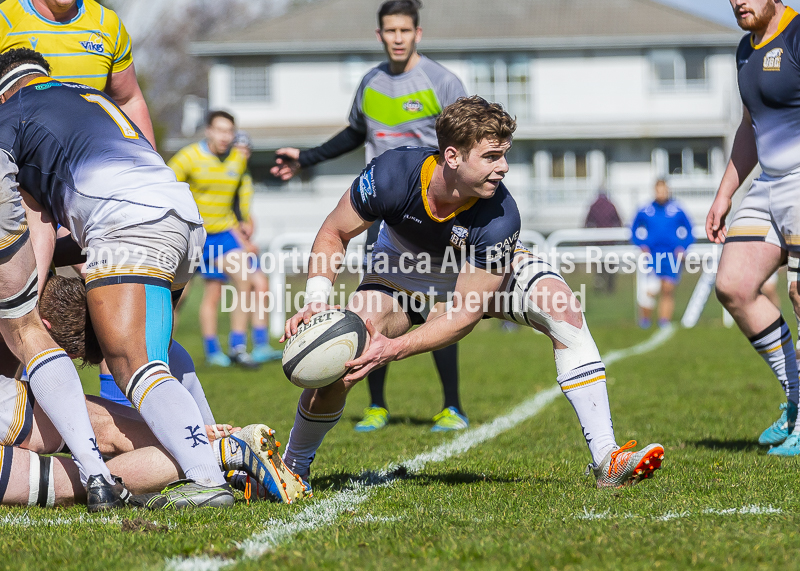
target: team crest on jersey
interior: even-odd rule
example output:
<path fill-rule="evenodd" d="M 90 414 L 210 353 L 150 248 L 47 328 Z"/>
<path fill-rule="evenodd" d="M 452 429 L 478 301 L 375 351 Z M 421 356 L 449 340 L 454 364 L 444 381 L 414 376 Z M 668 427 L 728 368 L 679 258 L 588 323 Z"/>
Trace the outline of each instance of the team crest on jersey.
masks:
<path fill-rule="evenodd" d="M 453 225 L 451 232 L 450 243 L 453 247 L 458 248 L 462 248 L 465 246 L 467 237 L 469 232 L 467 228 L 461 226 Z"/>
<path fill-rule="evenodd" d="M 374 181 L 374 166 L 373 166 L 363 172 L 359 180 L 359 191 L 364 202 L 368 202 L 369 197 L 373 197 L 376 195 Z"/>
<path fill-rule="evenodd" d="M 104 51 L 102 40 L 102 38 L 96 34 L 92 34 L 87 41 L 81 41 L 80 44 L 87 52 L 98 53 L 102 54 Z"/>
<path fill-rule="evenodd" d="M 763 71 L 780 71 L 781 65 L 781 61 L 783 52 L 783 48 L 774 48 L 767 53 L 764 58 L 763 63 Z"/>
<path fill-rule="evenodd" d="M 409 100 L 404 102 L 402 106 L 404 111 L 411 113 L 420 113 L 423 109 L 423 104 L 418 100 Z"/>

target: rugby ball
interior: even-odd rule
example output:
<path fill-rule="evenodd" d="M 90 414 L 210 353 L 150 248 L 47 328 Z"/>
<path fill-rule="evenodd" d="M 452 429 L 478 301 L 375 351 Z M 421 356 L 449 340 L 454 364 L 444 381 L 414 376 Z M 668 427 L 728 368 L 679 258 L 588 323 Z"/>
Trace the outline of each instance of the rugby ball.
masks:
<path fill-rule="evenodd" d="M 308 324 L 301 323 L 296 334 L 288 339 L 284 349 L 282 362 L 285 375 L 295 385 L 302 388 L 320 388 L 331 384 L 347 373 L 346 363 L 360 356 L 364 349 L 368 335 L 364 322 L 352 311 L 330 310 L 313 315 Z"/>

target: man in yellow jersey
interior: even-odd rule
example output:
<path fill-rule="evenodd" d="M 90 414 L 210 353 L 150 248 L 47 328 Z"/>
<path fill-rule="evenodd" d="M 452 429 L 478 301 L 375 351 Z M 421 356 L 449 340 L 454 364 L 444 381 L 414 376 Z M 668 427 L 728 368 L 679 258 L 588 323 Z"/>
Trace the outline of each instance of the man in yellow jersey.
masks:
<path fill-rule="evenodd" d="M 209 364 L 228 367 L 233 361 L 244 366 L 255 366 L 259 363 L 280 358 L 281 352 L 269 347 L 266 324 L 263 320 L 253 326 L 253 355 L 246 352 L 247 315 L 238 302 L 231 313 L 231 327 L 228 356 L 222 351 L 217 335 L 217 319 L 220 295 L 220 280 L 228 279 L 236 289 L 237 298 L 250 291 L 251 286 L 241 270 L 248 263 L 246 250 L 251 226 L 249 211 L 253 190 L 252 181 L 247 171 L 248 148 L 234 144 L 236 133 L 234 117 L 223 111 L 215 111 L 209 114 L 204 140 L 190 145 L 177 152 L 168 163 L 175 172 L 178 180 L 189 184 L 204 222 L 207 234 L 201 271 L 206 281 L 203 299 L 200 310 L 200 319 L 206 357 Z M 234 210 L 234 203 L 237 198 L 241 224 Z"/>
<path fill-rule="evenodd" d="M 8 0 L 0 4 L 0 53 L 15 48 L 29 48 L 42 53 L 50 64 L 54 79 L 81 83 L 100 90 L 108 94 L 143 133 L 149 142 L 155 147 L 155 138 L 147 106 L 137 80 L 132 58 L 131 39 L 117 14 L 93 0 Z"/>

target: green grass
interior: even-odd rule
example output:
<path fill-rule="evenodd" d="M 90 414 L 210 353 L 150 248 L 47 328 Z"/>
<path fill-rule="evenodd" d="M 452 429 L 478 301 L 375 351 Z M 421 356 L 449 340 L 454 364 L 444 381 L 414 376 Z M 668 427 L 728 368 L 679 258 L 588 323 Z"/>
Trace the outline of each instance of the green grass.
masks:
<path fill-rule="evenodd" d="M 666 461 L 654 479 L 633 488 L 599 493 L 582 473 L 590 459 L 572 408 L 561 396 L 537 415 L 479 447 L 373 490 L 364 502 L 338 516 L 333 525 L 302 533 L 258 560 L 238 562 L 236 569 L 453 569 L 665 569 L 708 568 L 771 569 L 793 568 L 800 520 L 800 496 L 795 491 L 797 460 L 768 457 L 755 443 L 758 433 L 776 418 L 783 393 L 740 332 L 721 327 L 719 306 L 712 302 L 697 329 L 681 330 L 657 351 L 620 361 L 609 367 L 609 390 L 618 441 L 660 442 L 666 447 Z M 393 417 L 388 429 L 364 436 L 351 430 L 367 401 L 366 387 L 355 388 L 341 422 L 326 440 L 313 467 L 314 500 L 293 506 L 240 503 L 230 510 L 171 513 L 121 512 L 108 519 L 84 515 L 82 523 L 51 524 L 57 518 L 79 518 L 84 509 L 4 509 L 0 516 L 0 567 L 12 569 L 65 568 L 74 570 L 164 568 L 167 558 L 204 555 L 226 558 L 238 557 L 237 543 L 270 526 L 269 520 L 291 521 L 305 508 L 337 496 L 352 477 L 412 457 L 454 438 L 430 433 L 430 418 L 441 409 L 441 395 L 431 357 L 421 356 L 391 366 L 387 390 Z M 495 322 L 485 322 L 461 344 L 462 400 L 474 427 L 491 421 L 538 391 L 552 386 L 555 374 L 551 350 L 545 337 L 523 330 L 504 333 Z M 278 364 L 269 364 L 257 372 L 205 368 L 198 357 L 198 371 L 219 421 L 266 422 L 285 440 L 291 426 L 299 390 L 285 380 Z M 633 325 L 632 283 L 622 281 L 616 296 L 600 297 L 588 291 L 589 320 L 601 352 L 635 345 L 648 336 Z M 198 290 L 194 290 L 176 335 L 196 358 L 202 353 L 195 315 Z M 168 531 L 123 531 L 122 519 L 139 517 L 169 526 Z M 771 514 L 719 513 L 750 506 L 780 510 Z M 87 391 L 98 390 L 94 372 L 83 371 Z M 687 280 L 679 295 L 681 307 L 692 291 Z M 8 522 L 13 518 L 29 518 L 26 525 Z"/>

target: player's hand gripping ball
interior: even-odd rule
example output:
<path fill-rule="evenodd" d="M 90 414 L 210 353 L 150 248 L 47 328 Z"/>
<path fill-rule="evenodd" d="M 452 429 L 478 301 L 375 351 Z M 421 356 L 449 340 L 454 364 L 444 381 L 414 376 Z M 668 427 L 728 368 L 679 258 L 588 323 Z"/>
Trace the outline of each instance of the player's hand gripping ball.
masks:
<path fill-rule="evenodd" d="M 282 362 L 285 375 L 295 385 L 302 388 L 320 388 L 331 384 L 347 373 L 346 363 L 359 357 L 364 350 L 368 334 L 365 324 L 355 313 L 345 310 L 328 310 L 312 316 L 308 324 L 300 323 L 296 334 L 287 340 L 284 349 Z"/>

